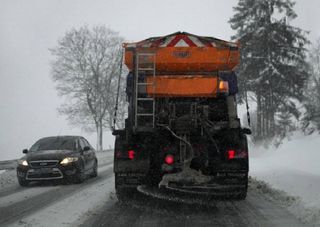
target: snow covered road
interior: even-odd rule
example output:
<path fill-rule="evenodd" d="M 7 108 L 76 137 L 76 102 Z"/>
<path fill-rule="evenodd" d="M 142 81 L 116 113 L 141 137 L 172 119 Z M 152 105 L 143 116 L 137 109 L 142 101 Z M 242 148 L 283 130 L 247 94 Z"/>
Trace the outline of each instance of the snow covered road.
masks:
<path fill-rule="evenodd" d="M 140 194 L 127 204 L 119 203 L 115 197 L 114 188 L 114 181 L 112 165 L 112 157 L 109 155 L 100 157 L 104 161 L 100 164 L 98 177 L 86 180 L 83 184 L 38 184 L 25 188 L 20 187 L 16 182 L 0 189 L 0 226 L 122 226 L 242 226 L 306 226 L 286 210 L 270 200 L 258 190 L 256 182 L 251 182 L 248 197 L 245 201 L 223 201 L 211 202 L 209 206 L 188 205 L 165 201 L 153 198 Z M 0 181 L 4 175 L 14 176 L 11 169 L 1 174 Z"/>
<path fill-rule="evenodd" d="M 99 161 L 99 174 L 98 178 L 88 179 L 82 184 L 56 184 L 57 182 L 38 184 L 33 184 L 26 188 L 20 187 L 16 181 L 14 170 L 9 170 L 1 174 L 0 181 L 5 182 L 0 190 L 0 226 L 68 226 L 76 222 L 92 209 L 95 209 L 99 203 L 104 204 L 108 199 L 108 192 L 113 189 L 113 172 L 112 168 L 113 156 L 108 154 L 97 154 Z"/>
<path fill-rule="evenodd" d="M 211 202 L 205 206 L 197 205 L 191 205 L 175 203 L 152 198 L 142 195 L 137 195 L 134 200 L 126 204 L 120 203 L 115 199 L 111 199 L 106 205 L 94 213 L 96 214 L 81 225 L 82 226 L 135 226 L 188 226 L 192 227 L 197 226 L 249 226 L 255 227 L 260 226 L 264 227 L 273 226 L 288 226 L 292 227 L 297 226 L 307 226 L 302 223 L 287 211 L 271 202 L 263 195 L 258 192 L 255 188 L 250 187 L 248 198 L 244 201 L 219 201 Z"/>

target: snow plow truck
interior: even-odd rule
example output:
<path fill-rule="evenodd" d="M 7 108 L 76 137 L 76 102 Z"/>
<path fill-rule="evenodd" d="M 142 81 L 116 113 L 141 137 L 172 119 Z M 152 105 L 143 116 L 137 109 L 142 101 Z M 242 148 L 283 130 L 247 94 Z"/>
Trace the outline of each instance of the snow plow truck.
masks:
<path fill-rule="evenodd" d="M 127 200 L 142 185 L 174 192 L 190 194 L 212 196 L 225 196 L 238 199 L 246 199 L 248 183 L 248 148 L 246 135 L 251 133 L 250 129 L 241 127 L 237 112 L 236 100 L 235 96 L 238 91 L 235 69 L 239 62 L 239 44 L 210 37 L 199 36 L 183 32 L 178 32 L 167 36 L 153 37 L 136 43 L 124 43 L 124 62 L 129 70 L 126 80 L 126 94 L 128 103 L 128 116 L 126 120 L 124 129 L 112 130 L 115 137 L 114 162 L 115 184 L 116 194 L 119 200 Z"/>

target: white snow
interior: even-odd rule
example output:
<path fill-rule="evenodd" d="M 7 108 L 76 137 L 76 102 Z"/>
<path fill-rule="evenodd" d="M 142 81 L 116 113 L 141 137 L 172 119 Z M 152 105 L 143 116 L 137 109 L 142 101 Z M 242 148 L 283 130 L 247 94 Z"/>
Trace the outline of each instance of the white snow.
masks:
<path fill-rule="evenodd" d="M 10 226 L 44 226 L 48 227 L 61 226 L 78 226 L 83 223 L 86 219 L 94 214 L 96 210 L 101 208 L 108 203 L 114 203 L 115 199 L 111 198 L 114 193 L 114 177 L 112 176 L 95 184 L 90 185 L 74 193 L 70 196 L 60 201 L 54 203 L 26 216 L 15 222 L 10 224 Z M 4 207 L 24 200 L 33 197 L 51 190 L 55 190 L 66 186 L 62 185 L 51 187 L 42 187 L 26 188 L 26 189 L 0 198 L 0 207 Z M 98 162 L 105 165 L 98 168 L 98 172 L 102 172 L 112 170 L 113 164 L 112 162 L 113 158 L 113 152 L 97 152 Z M 11 173 L 15 171 L 7 171 Z"/>
<path fill-rule="evenodd" d="M 297 202 L 288 204 L 289 211 L 291 211 L 304 221 L 320 224 L 320 166 L 319 162 L 320 158 L 320 135 L 316 133 L 310 136 L 306 136 L 300 133 L 295 133 L 290 139 L 286 139 L 278 149 L 271 147 L 267 149 L 262 147 L 251 146 L 250 150 L 251 154 L 250 161 L 250 175 L 256 179 L 266 182 L 271 188 L 284 191 L 286 195 L 296 197 Z"/>
<path fill-rule="evenodd" d="M 14 193 L 11 194 L 6 196 L 0 197 L 0 208 L 2 207 L 6 207 L 12 204 L 17 203 L 19 202 L 35 196 L 37 196 L 43 193 L 53 190 L 54 190 L 58 187 L 36 187 L 32 188 L 32 187 L 25 190 Z"/>
<path fill-rule="evenodd" d="M 16 171 L 14 170 L 2 170 L 2 173 L 0 175 L 0 190 L 1 190 L 12 187 L 15 185 L 19 185 L 18 184 L 16 176 Z"/>
<path fill-rule="evenodd" d="M 4 170 L 0 170 L 0 174 L 4 173 L 6 171 Z"/>
<path fill-rule="evenodd" d="M 26 224 L 29 226 L 44 226 L 48 227 L 63 226 L 77 226 L 83 222 L 87 217 L 89 215 L 97 209 L 101 208 L 108 202 L 109 198 L 109 194 L 114 190 L 113 177 L 107 180 L 103 181 L 98 184 L 95 184 L 90 187 L 80 191 L 80 192 L 73 195 L 64 200 L 58 202 L 33 214 L 23 218 L 10 226 L 25 226 Z"/>

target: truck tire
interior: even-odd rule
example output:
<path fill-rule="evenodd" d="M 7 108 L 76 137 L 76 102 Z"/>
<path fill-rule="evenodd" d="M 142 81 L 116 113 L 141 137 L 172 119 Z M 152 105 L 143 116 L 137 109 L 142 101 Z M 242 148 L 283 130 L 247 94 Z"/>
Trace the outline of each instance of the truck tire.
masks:
<path fill-rule="evenodd" d="M 234 198 L 237 200 L 245 200 L 247 196 L 247 189 L 245 189 L 241 190 L 241 192 Z"/>
<path fill-rule="evenodd" d="M 115 189 L 117 198 L 119 202 L 127 202 L 131 200 L 136 192 L 137 192 L 135 188 L 131 187 L 127 187 L 124 185 L 119 185 L 118 182 L 119 182 L 117 178 L 118 178 L 116 174 L 115 176 Z"/>
<path fill-rule="evenodd" d="M 245 184 L 245 188 L 241 189 L 239 195 L 238 193 L 235 197 L 236 200 L 242 200 L 246 199 L 247 195 L 248 185 L 248 177 L 247 177 L 244 184 Z"/>

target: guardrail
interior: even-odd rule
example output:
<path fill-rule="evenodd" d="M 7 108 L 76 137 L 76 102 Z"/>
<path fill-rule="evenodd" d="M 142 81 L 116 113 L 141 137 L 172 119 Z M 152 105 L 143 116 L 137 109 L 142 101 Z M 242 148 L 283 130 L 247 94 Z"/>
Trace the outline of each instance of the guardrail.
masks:
<path fill-rule="evenodd" d="M 13 159 L 15 160 L 10 160 L 0 161 L 0 170 L 11 169 L 15 169 L 17 165 L 18 159 Z"/>

